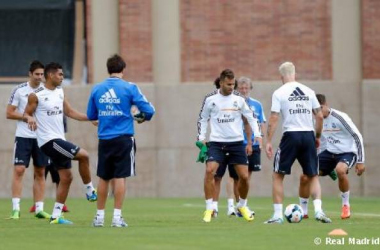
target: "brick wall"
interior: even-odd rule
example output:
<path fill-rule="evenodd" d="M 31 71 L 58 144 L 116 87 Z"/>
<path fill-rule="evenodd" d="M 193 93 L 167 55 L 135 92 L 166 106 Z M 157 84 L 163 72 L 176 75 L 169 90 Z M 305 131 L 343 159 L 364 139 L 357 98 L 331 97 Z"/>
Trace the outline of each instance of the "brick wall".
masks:
<path fill-rule="evenodd" d="M 120 40 L 120 52 L 127 64 L 127 69 L 125 77 L 127 80 L 137 82 L 152 82 L 152 29 L 151 6 L 151 0 L 119 0 L 119 18 L 120 32 L 119 36 Z"/>
<path fill-rule="evenodd" d="M 363 75 L 363 79 L 380 79 L 380 70 L 379 66 L 380 62 L 380 1 L 376 0 L 362 0 L 362 41 L 363 51 L 362 55 Z"/>
<path fill-rule="evenodd" d="M 332 78 L 331 47 L 331 1 L 292 0 L 286 1 L 279 0 L 263 1 L 239 0 L 232 1 L 224 0 L 219 1 L 213 0 L 194 1 L 188 0 L 181 0 L 181 12 L 182 81 L 209 81 L 213 79 L 225 68 L 232 68 L 237 75 L 247 75 L 256 80 L 278 80 L 278 74 L 277 69 L 280 63 L 286 60 L 293 61 L 298 69 L 297 73 L 300 79 L 318 80 Z"/>

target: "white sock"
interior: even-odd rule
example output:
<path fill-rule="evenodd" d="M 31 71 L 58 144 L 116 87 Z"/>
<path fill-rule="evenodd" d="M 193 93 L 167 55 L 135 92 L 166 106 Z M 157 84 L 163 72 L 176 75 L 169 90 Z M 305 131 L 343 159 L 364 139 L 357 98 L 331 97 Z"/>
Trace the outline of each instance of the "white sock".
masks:
<path fill-rule="evenodd" d="M 86 192 L 86 194 L 90 196 L 91 194 L 92 196 L 92 194 L 95 189 L 93 186 L 92 182 L 91 182 L 87 184 L 84 184 Z"/>
<path fill-rule="evenodd" d="M 212 198 L 207 200 L 206 201 L 206 210 L 213 210 L 213 199 Z"/>
<path fill-rule="evenodd" d="M 346 191 L 348 192 L 341 192 L 342 204 L 343 207 L 345 205 L 350 206 L 349 201 L 349 199 L 350 191 Z"/>
<path fill-rule="evenodd" d="M 237 207 L 243 207 L 247 206 L 247 199 L 245 199 L 239 198 L 239 203 L 238 201 Z"/>
<path fill-rule="evenodd" d="M 283 204 L 273 204 L 274 210 L 274 218 L 283 218 Z"/>
<path fill-rule="evenodd" d="M 316 199 L 314 200 L 313 201 L 315 214 L 316 213 L 322 212 L 322 201 L 319 199 Z"/>
<path fill-rule="evenodd" d="M 114 211 L 113 218 L 116 219 L 120 219 L 121 217 L 121 209 L 114 209 Z"/>
<path fill-rule="evenodd" d="M 234 199 L 229 199 L 227 200 L 228 204 L 228 207 L 233 207 L 234 205 Z"/>
<path fill-rule="evenodd" d="M 56 202 L 55 202 L 53 211 L 52 216 L 52 218 L 56 218 L 60 217 L 62 213 L 62 209 L 64 205 L 64 204 Z"/>
<path fill-rule="evenodd" d="M 13 211 L 14 210 L 20 210 L 20 198 L 12 198 Z"/>
<path fill-rule="evenodd" d="M 103 210 L 97 210 L 96 217 L 98 218 L 102 218 L 100 219 L 104 218 L 105 212 L 104 208 Z"/>
<path fill-rule="evenodd" d="M 218 211 L 218 201 L 213 201 L 213 209 L 217 211 Z"/>
<path fill-rule="evenodd" d="M 307 198 L 305 198 L 299 197 L 299 202 L 302 209 L 304 213 L 304 215 L 308 215 L 308 203 L 309 199 Z"/>
<path fill-rule="evenodd" d="M 42 211 L 43 211 L 44 207 L 44 203 L 41 201 L 37 202 L 35 204 L 35 212 L 36 214 Z"/>

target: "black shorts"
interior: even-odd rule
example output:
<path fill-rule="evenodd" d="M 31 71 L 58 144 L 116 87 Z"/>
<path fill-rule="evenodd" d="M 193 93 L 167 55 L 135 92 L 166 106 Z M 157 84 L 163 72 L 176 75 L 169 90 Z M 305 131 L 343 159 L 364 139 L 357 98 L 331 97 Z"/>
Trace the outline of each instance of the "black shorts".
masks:
<path fill-rule="evenodd" d="M 241 140 L 237 142 L 208 142 L 208 157 L 207 161 L 215 161 L 220 164 L 235 165 L 248 165 L 248 161 L 245 149 L 245 146 Z"/>
<path fill-rule="evenodd" d="M 287 175 L 291 173 L 291 168 L 295 160 L 297 159 L 301 166 L 305 175 L 310 176 L 314 176 L 319 173 L 318 168 L 318 162 L 317 151 L 315 143 L 315 136 L 313 131 L 293 131 L 291 132 L 285 132 L 282 138 L 278 149 L 275 155 L 274 166 L 274 172 Z"/>
<path fill-rule="evenodd" d="M 251 155 L 246 157 L 248 157 L 249 166 L 248 170 L 251 172 L 256 172 L 261 171 L 261 150 L 259 146 L 260 145 L 256 145 L 252 147 L 253 151 Z"/>
<path fill-rule="evenodd" d="M 99 140 L 98 151 L 98 159 L 97 176 L 105 180 L 109 180 L 115 178 L 124 178 L 136 175 L 135 168 L 135 159 L 136 147 L 134 137 L 126 135 L 121 136 L 107 140 Z"/>
<path fill-rule="evenodd" d="M 38 146 L 37 144 L 37 140 L 32 138 L 15 137 L 14 152 L 14 160 L 13 158 L 14 165 L 23 165 L 27 168 L 28 168 L 31 156 L 33 160 L 33 165 L 37 167 L 44 167 L 48 165 L 48 161 L 49 161 L 48 157 L 44 154 Z"/>
<path fill-rule="evenodd" d="M 45 171 L 45 180 L 50 172 L 51 178 L 53 183 L 57 183 L 57 185 L 60 181 L 60 179 L 57 167 L 51 160 L 50 163 L 50 164 L 46 166 Z M 71 169 L 71 160 L 69 163 Z"/>
<path fill-rule="evenodd" d="M 219 166 L 216 172 L 214 177 L 216 178 L 220 178 L 221 179 L 224 175 L 226 171 L 226 170 L 228 166 L 229 176 L 235 180 L 238 180 L 238 176 L 236 171 L 234 165 L 228 165 L 224 163 L 219 163 Z"/>
<path fill-rule="evenodd" d="M 54 165 L 56 169 L 70 169 L 71 167 L 71 160 L 73 160 L 76 154 L 79 152 L 80 148 L 70 142 L 60 139 L 53 139 L 46 143 L 41 147 L 41 150 L 48 156 L 49 156 Z"/>
<path fill-rule="evenodd" d="M 345 163 L 348 167 L 347 172 L 348 174 L 348 170 L 355 166 L 357 162 L 357 158 L 356 154 L 352 153 L 349 153 L 335 154 L 325 150 L 318 155 L 319 161 L 319 171 L 321 176 L 329 175 L 336 167 L 339 162 L 341 162 Z"/>

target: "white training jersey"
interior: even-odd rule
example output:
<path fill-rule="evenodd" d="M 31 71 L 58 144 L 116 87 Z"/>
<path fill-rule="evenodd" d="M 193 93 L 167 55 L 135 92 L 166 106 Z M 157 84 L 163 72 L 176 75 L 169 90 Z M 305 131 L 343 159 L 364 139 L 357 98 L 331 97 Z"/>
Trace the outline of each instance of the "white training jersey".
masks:
<path fill-rule="evenodd" d="M 314 131 L 313 118 L 313 109 L 319 108 L 320 106 L 314 91 L 302 84 L 297 82 L 288 82 L 282 86 L 273 93 L 272 100 L 271 112 L 281 113 L 283 121 L 283 133 L 289 131 Z"/>
<path fill-rule="evenodd" d="M 354 153 L 357 155 L 358 163 L 364 163 L 365 157 L 363 139 L 361 134 L 355 125 L 347 114 L 343 112 L 333 109 L 331 109 L 328 117 L 324 119 L 323 124 L 323 128 L 321 144 L 321 149 L 326 150 L 330 152 L 335 154 L 348 153 Z"/>
<path fill-rule="evenodd" d="M 34 115 L 36 119 L 37 127 L 37 140 L 39 148 L 49 141 L 53 139 L 61 139 L 65 140 L 63 121 L 63 109 L 64 93 L 62 88 L 58 86 L 55 90 L 51 90 L 44 87 L 39 87 L 35 92 L 38 99 L 38 104 Z"/>
<path fill-rule="evenodd" d="M 220 94 L 219 90 L 216 90 L 205 97 L 200 113 L 198 123 L 198 140 L 202 141 L 206 139 L 206 135 L 208 124 L 210 121 L 211 130 L 210 141 L 221 142 L 230 142 L 243 141 L 244 139 L 242 114 L 246 118 L 250 125 L 254 134 L 261 138 L 257 120 L 254 116 L 253 111 L 250 109 L 245 100 L 239 93 L 235 91 L 231 94 L 227 96 Z"/>
<path fill-rule="evenodd" d="M 17 107 L 16 111 L 22 114 L 23 114 L 25 110 L 26 106 L 28 102 L 28 98 L 29 94 L 33 92 L 40 87 L 44 85 L 41 82 L 38 88 L 32 88 L 29 83 L 30 82 L 25 82 L 15 87 L 12 92 L 8 103 L 10 105 Z M 36 138 L 36 132 L 29 129 L 28 124 L 22 121 L 18 120 L 17 122 L 17 126 L 15 135 L 16 137 L 31 138 Z"/>

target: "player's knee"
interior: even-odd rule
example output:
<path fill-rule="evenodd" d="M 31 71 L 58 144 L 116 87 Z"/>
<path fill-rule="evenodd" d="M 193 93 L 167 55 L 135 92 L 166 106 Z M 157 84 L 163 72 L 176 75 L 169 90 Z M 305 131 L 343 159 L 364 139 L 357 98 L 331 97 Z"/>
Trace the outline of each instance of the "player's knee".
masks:
<path fill-rule="evenodd" d="M 66 172 L 68 173 L 61 174 L 60 177 L 60 182 L 62 182 L 64 184 L 70 184 L 72 182 L 73 178 L 73 177 L 71 172 Z"/>
<path fill-rule="evenodd" d="M 339 178 L 344 177 L 347 173 L 347 169 L 348 169 L 346 165 L 344 164 L 338 164 L 338 165 L 335 170 Z"/>
<path fill-rule="evenodd" d="M 87 151 L 83 149 L 80 149 L 80 150 L 76 156 L 76 158 L 80 161 L 89 161 L 89 155 Z"/>
<path fill-rule="evenodd" d="M 45 169 L 43 168 L 35 168 L 34 175 L 36 179 L 44 179 L 45 171 Z"/>
<path fill-rule="evenodd" d="M 306 185 L 307 184 L 309 180 L 307 176 L 303 174 L 300 176 L 300 184 L 302 185 Z"/>
<path fill-rule="evenodd" d="M 15 167 L 14 171 L 14 175 L 17 177 L 23 177 L 23 176 L 25 172 L 25 167 Z"/>

